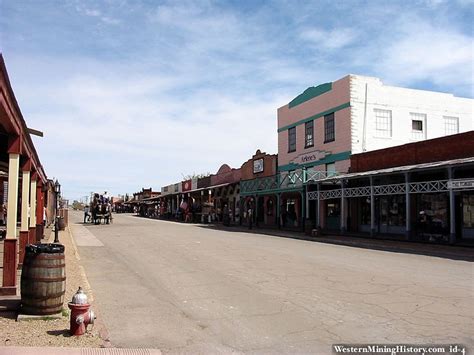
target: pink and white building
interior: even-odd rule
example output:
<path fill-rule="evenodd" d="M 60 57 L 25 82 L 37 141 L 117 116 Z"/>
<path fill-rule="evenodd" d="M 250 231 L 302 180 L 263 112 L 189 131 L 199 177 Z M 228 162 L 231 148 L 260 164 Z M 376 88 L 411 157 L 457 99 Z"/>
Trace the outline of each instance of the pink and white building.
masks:
<path fill-rule="evenodd" d="M 275 179 L 279 189 L 273 189 L 278 196 L 282 225 L 290 227 L 302 227 L 307 219 L 314 215 L 314 209 L 306 199 L 306 193 L 316 188 L 314 183 L 329 176 L 350 172 L 350 155 L 448 135 L 470 131 L 474 128 L 473 117 L 473 99 L 456 97 L 451 94 L 389 86 L 377 78 L 357 75 L 348 75 L 338 80 L 307 89 L 287 104 L 278 109 L 278 175 Z M 330 216 L 333 212 L 337 214 L 341 206 L 326 205 L 322 213 Z M 262 191 L 248 191 L 244 190 L 244 194 L 263 193 Z"/>

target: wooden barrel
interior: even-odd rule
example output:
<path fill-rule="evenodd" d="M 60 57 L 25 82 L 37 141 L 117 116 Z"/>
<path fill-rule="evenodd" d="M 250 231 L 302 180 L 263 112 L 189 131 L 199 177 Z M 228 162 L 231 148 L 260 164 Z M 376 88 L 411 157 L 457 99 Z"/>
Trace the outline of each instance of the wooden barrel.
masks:
<path fill-rule="evenodd" d="M 63 217 L 60 217 L 58 223 L 59 229 L 60 231 L 64 231 L 66 226 L 66 223 Z"/>
<path fill-rule="evenodd" d="M 33 244 L 26 246 L 24 261 L 22 266 L 21 285 L 21 313 L 35 315 L 48 315 L 62 312 L 66 283 L 64 246 L 60 244 Z"/>

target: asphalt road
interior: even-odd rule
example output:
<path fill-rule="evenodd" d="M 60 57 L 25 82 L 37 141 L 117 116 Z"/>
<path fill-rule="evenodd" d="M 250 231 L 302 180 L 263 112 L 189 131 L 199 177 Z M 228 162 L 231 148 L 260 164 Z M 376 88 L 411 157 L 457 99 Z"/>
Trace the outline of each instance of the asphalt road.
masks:
<path fill-rule="evenodd" d="M 109 331 L 111 343 L 120 347 L 143 347 L 158 348 L 165 352 L 220 353 L 234 352 L 261 353 L 331 353 L 331 343 L 460 343 L 472 346 L 474 323 L 473 298 L 474 263 L 431 257 L 369 250 L 254 234 L 209 229 L 202 226 L 178 224 L 173 222 L 144 219 L 130 215 L 116 215 L 112 225 L 84 226 L 79 222 L 81 214 L 73 212 L 70 217 L 73 234 L 99 309 Z"/>

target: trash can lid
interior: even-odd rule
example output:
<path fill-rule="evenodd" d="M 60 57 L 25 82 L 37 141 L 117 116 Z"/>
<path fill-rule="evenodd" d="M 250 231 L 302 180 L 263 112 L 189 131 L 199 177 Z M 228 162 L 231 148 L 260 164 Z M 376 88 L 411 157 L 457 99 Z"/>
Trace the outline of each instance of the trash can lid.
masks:
<path fill-rule="evenodd" d="M 64 249 L 64 245 L 56 243 L 40 243 L 36 244 L 32 244 L 25 246 L 26 252 L 33 253 L 46 253 L 50 254 L 57 253 L 64 253 L 65 247 Z"/>

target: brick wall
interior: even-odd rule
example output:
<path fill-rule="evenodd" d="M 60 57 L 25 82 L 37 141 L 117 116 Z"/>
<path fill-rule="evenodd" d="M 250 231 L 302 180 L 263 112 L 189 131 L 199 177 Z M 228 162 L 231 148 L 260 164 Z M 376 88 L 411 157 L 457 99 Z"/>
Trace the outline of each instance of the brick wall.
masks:
<path fill-rule="evenodd" d="M 248 180 L 257 178 L 262 177 L 266 177 L 271 176 L 276 174 L 277 159 L 277 155 L 271 155 L 261 151 L 257 149 L 257 152 L 246 162 L 242 164 L 241 169 L 241 180 Z M 254 166 L 253 164 L 254 160 L 263 158 L 264 162 L 264 172 L 254 174 L 253 171 Z"/>
<path fill-rule="evenodd" d="M 363 153 L 351 155 L 351 172 L 360 172 L 393 167 L 426 163 L 456 159 L 474 157 L 474 131 L 468 132 L 414 143 Z"/>

